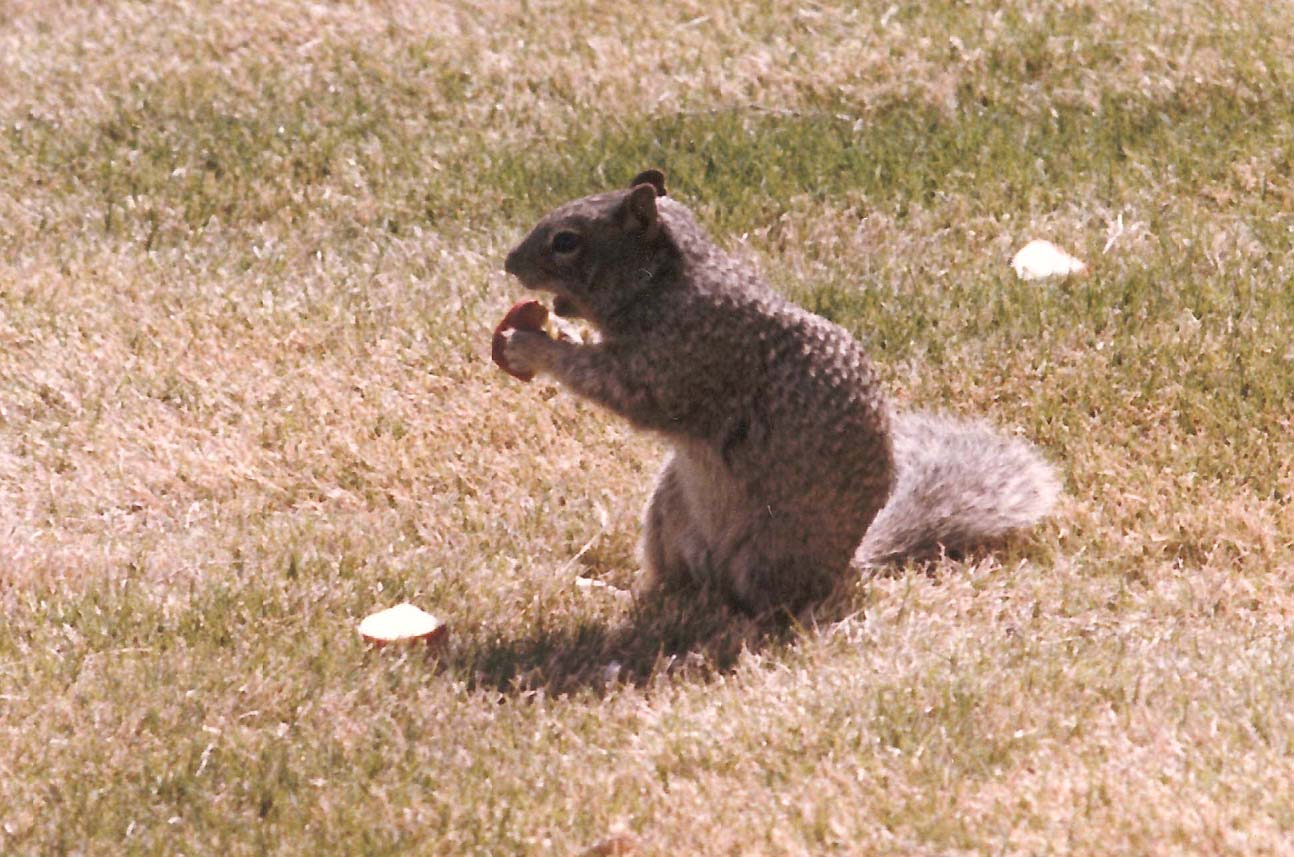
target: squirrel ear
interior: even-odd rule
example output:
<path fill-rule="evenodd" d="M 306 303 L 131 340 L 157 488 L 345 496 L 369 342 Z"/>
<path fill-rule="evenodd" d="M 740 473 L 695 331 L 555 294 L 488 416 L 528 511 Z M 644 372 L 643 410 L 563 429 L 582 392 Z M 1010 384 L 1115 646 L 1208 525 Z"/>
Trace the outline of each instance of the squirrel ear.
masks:
<path fill-rule="evenodd" d="M 621 210 L 624 226 L 627 231 L 637 231 L 644 230 L 656 223 L 658 216 L 656 201 L 657 193 L 655 187 L 648 183 L 642 183 L 633 187 L 624 201 Z"/>
<path fill-rule="evenodd" d="M 667 191 L 665 185 L 665 177 L 662 171 L 658 169 L 648 169 L 637 175 L 628 185 L 632 188 L 644 184 L 651 185 L 655 190 L 656 196 L 667 196 Z"/>

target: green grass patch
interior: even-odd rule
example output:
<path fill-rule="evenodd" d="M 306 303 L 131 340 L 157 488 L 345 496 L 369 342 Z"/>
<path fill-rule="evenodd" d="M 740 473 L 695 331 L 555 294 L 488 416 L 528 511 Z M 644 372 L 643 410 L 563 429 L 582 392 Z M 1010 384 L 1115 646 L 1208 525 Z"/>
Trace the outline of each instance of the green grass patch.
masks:
<path fill-rule="evenodd" d="M 501 191 L 511 214 L 533 213 L 570 198 L 622 183 L 648 164 L 665 168 L 677 195 L 701 207 L 717 234 L 746 232 L 774 222 L 789 200 L 804 194 L 819 200 L 861 199 L 860 214 L 877 207 L 902 217 L 911 209 L 928 209 L 949 195 L 960 196 L 975 213 L 1038 215 L 1068 203 L 1079 188 L 1090 203 L 1119 206 L 1148 182 L 1169 182 L 1183 194 L 1197 193 L 1209 183 L 1226 180 L 1231 163 L 1260 148 L 1283 143 L 1294 124 L 1294 100 L 1282 92 L 1259 101 L 1238 99 L 1235 91 L 1221 88 L 1159 102 L 1123 97 L 1105 99 L 1096 110 L 1062 105 L 1041 116 L 1007 105 L 972 105 L 950 115 L 933 107 L 896 104 L 853 118 L 838 112 L 850 106 L 778 114 L 747 108 L 645 118 L 604 133 L 585 134 L 553 144 L 544 142 L 496 157 L 484 184 Z M 1273 180 L 1289 179 L 1291 164 L 1286 159 Z"/>
<path fill-rule="evenodd" d="M 835 99 L 779 111 L 743 106 L 590 121 L 566 135 L 497 148 L 482 132 L 422 104 L 453 96 L 456 78 L 450 69 L 439 70 L 439 87 L 420 91 L 401 84 L 395 71 L 371 67 L 360 54 L 342 53 L 333 69 L 319 69 L 307 82 L 285 78 L 273 67 L 248 72 L 256 89 L 232 92 L 219 77 L 199 73 L 163 84 L 140 85 L 115 97 L 103 120 L 71 129 L 53 118 L 34 118 L 3 129 L 5 153 L 20 170 L 46 177 L 40 194 L 71 195 L 95 203 L 91 229 L 141 242 L 149 249 L 188 240 L 212 224 L 290 228 L 310 212 L 335 211 L 339 238 L 356 237 L 355 210 L 363 210 L 363 224 L 398 235 L 413 226 L 450 229 L 528 219 L 564 200 L 620 184 L 649 164 L 665 168 L 676 193 L 701 208 L 717 233 L 746 232 L 772 223 L 792 197 L 859 200 L 860 212 L 877 207 L 901 216 L 956 194 L 975 212 L 1034 216 L 1066 204 L 1080 187 L 1088 201 L 1117 207 L 1148 182 L 1170 184 L 1186 195 L 1229 179 L 1231 164 L 1264 147 L 1283 144 L 1294 130 L 1294 103 L 1287 88 L 1267 86 L 1241 94 L 1237 84 L 1204 86 L 1161 99 L 1108 95 L 1095 107 L 1056 102 L 1046 110 L 1027 109 L 1016 99 L 965 92 L 955 112 L 917 103 L 894 102 L 866 108 Z M 1277 161 L 1269 182 L 1289 180 L 1292 158 Z M 426 72 L 412 59 L 408 73 Z"/>

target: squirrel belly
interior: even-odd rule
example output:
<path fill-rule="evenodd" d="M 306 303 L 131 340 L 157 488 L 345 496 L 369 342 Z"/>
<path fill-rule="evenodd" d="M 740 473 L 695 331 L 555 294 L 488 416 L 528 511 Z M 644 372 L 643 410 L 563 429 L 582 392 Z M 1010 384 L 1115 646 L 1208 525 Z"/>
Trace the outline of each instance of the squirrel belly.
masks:
<path fill-rule="evenodd" d="M 1051 468 L 1034 448 L 981 424 L 922 414 L 893 414 L 878 377 L 858 342 L 844 329 L 783 299 L 749 266 L 724 253 L 709 239 L 686 207 L 665 195 L 663 174 L 647 170 L 624 189 L 573 200 L 550 213 L 508 254 L 505 269 L 529 288 L 552 292 L 556 303 L 597 327 L 601 340 L 586 346 L 519 329 L 500 340 L 496 362 L 518 375 L 546 373 L 569 390 L 663 436 L 672 446 L 645 511 L 639 554 L 649 578 L 661 587 L 712 586 L 750 612 L 799 607 L 827 595 L 846 575 L 884 563 L 971 547 L 1030 525 L 1048 511 L 1060 489 Z"/>

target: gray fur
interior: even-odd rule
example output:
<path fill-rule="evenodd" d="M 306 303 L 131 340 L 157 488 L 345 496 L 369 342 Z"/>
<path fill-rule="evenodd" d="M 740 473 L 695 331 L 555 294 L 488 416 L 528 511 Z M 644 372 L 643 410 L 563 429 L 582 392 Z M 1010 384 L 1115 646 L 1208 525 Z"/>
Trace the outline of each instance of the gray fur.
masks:
<path fill-rule="evenodd" d="M 1037 521 L 1051 509 L 1061 489 L 1053 469 L 1032 444 L 1007 436 L 979 421 L 962 421 L 929 413 L 898 414 L 892 422 L 897 482 L 891 496 L 866 533 L 853 561 L 856 568 L 865 569 L 909 558 L 931 557 L 942 551 L 955 553 L 996 541 Z"/>
<path fill-rule="evenodd" d="M 660 586 L 714 585 L 751 611 L 800 606 L 825 595 L 849 569 L 928 551 L 939 543 L 958 548 L 1030 523 L 1046 511 L 1056 492 L 1054 476 L 1033 449 L 978 426 L 918 415 L 900 417 L 895 431 L 876 373 L 858 343 L 845 330 L 788 302 L 768 287 L 755 271 L 716 248 L 684 206 L 665 196 L 663 176 L 647 172 L 634 188 L 577 199 L 548 214 L 509 255 L 505 267 L 528 287 L 552 292 L 559 311 L 587 318 L 601 333 L 601 342 L 584 346 L 525 331 L 509 332 L 506 359 L 514 370 L 546 372 L 569 389 L 664 437 L 672 447 L 645 513 L 641 558 L 650 577 Z"/>

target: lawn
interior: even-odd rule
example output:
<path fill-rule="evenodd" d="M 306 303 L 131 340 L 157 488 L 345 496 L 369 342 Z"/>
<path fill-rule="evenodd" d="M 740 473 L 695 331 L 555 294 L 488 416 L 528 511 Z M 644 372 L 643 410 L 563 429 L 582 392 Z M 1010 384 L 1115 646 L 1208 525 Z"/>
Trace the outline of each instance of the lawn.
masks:
<path fill-rule="evenodd" d="M 633 11 L 609 2 L 0 1 L 0 854 L 1294 854 L 1294 6 L 1251 2 L 680 3 Z M 655 165 L 723 247 L 756 263 L 779 290 L 849 329 L 867 346 L 896 402 L 987 419 L 1038 444 L 1062 474 L 1065 496 L 1047 522 L 996 551 L 859 581 L 800 627 L 770 633 L 716 604 L 634 599 L 634 542 L 662 444 L 544 381 L 521 385 L 489 362 L 490 329 L 522 290 L 501 271 L 504 253 L 554 204 L 613 187 Z M 355 627 L 368 612 L 410 600 L 449 622 L 449 644 L 436 652 L 366 649 Z M 1006 263 L 1031 238 L 1053 239 L 1090 264 L 1086 277 L 1022 283 Z"/>

